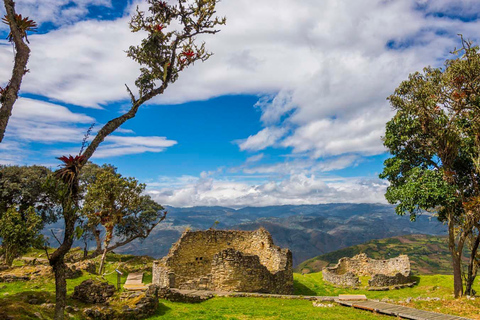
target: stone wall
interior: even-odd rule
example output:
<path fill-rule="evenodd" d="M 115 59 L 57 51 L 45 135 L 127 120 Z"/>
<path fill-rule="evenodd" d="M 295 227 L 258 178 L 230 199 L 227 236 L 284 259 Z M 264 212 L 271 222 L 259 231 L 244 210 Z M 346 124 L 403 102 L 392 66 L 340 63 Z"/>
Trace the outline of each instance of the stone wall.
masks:
<path fill-rule="evenodd" d="M 360 285 L 359 276 L 368 276 L 372 277 L 369 281 L 369 286 L 376 287 L 383 287 L 409 283 L 413 281 L 410 278 L 410 264 L 408 256 L 403 255 L 387 260 L 377 260 L 369 258 L 364 254 L 360 254 L 350 258 L 341 258 L 336 266 L 326 268 L 322 271 L 324 279 L 329 282 L 341 286 L 350 286 L 355 287 Z"/>
<path fill-rule="evenodd" d="M 289 293 L 293 293 L 293 280 L 292 257 L 291 252 L 287 249 L 281 249 L 275 245 L 269 233 L 265 229 L 261 228 L 255 231 L 230 231 L 224 230 L 186 231 L 172 247 L 168 255 L 159 261 L 154 263 L 153 274 L 153 283 L 166 287 L 184 289 L 200 289 L 230 291 Z"/>

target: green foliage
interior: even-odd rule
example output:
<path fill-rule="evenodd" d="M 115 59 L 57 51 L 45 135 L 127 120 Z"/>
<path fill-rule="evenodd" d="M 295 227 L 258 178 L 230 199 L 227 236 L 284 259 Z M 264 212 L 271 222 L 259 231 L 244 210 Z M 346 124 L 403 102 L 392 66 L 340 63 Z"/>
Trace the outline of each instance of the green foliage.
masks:
<path fill-rule="evenodd" d="M 52 174 L 48 168 L 41 166 L 0 166 L 0 217 L 6 212 L 8 208 L 14 207 L 18 207 L 19 211 L 23 212 L 30 207 L 34 207 L 37 212 L 41 214 L 45 223 L 51 222 L 55 220 L 55 214 L 51 191 L 47 186 L 48 177 Z"/>
<path fill-rule="evenodd" d="M 145 31 L 148 35 L 139 46 L 131 46 L 127 52 L 128 56 L 142 65 L 141 72 L 135 83 L 142 97 L 153 92 L 158 85 L 161 92 L 170 83 L 174 83 L 178 78 L 179 72 L 198 61 L 205 61 L 212 55 L 206 51 L 204 43 L 198 44 L 195 37 L 202 34 L 214 34 L 218 32 L 215 27 L 226 23 L 226 19 L 215 17 L 215 7 L 219 0 L 198 0 L 194 1 L 178 0 L 178 5 L 172 5 L 164 1 L 148 0 L 149 6 L 149 15 L 137 9 L 137 14 L 131 19 L 130 27 L 133 32 Z M 174 27 L 178 22 L 179 28 Z"/>
<path fill-rule="evenodd" d="M 137 180 L 133 178 L 122 177 L 120 174 L 107 170 L 102 172 L 97 176 L 96 181 L 88 186 L 82 211 L 84 215 L 88 217 L 90 224 L 102 224 L 105 228 L 107 232 L 106 237 L 106 241 L 110 241 L 113 235 L 113 230 L 115 226 L 124 222 L 124 219 L 131 215 L 133 211 L 141 205 L 142 201 L 141 194 L 145 188 L 145 184 L 139 184 Z"/>
<path fill-rule="evenodd" d="M 428 67 L 421 73 L 417 72 L 409 76 L 408 80 L 402 82 L 389 99 L 392 106 L 396 112 L 395 116 L 387 123 L 384 144 L 390 151 L 393 157 L 384 162 L 385 167 L 380 177 L 389 180 L 390 185 L 385 196 L 390 203 L 398 204 L 397 214 L 411 213 L 413 219 L 419 210 L 438 210 L 442 220 L 444 220 L 446 211 L 453 211 L 460 216 L 464 210 L 462 203 L 471 197 L 478 195 L 479 176 L 475 174 L 475 159 L 480 157 L 479 148 L 475 149 L 473 141 L 480 136 L 478 110 L 480 83 L 478 76 L 480 57 L 477 47 L 472 47 L 464 41 L 463 56 L 445 61 L 445 69 Z"/>
<path fill-rule="evenodd" d="M 5 263 L 10 266 L 15 258 L 24 253 L 33 245 L 39 241 L 38 233 L 41 229 L 42 223 L 41 217 L 36 214 L 34 209 L 30 208 L 21 213 L 14 208 L 9 208 L 0 219 L 0 236 L 2 239 L 2 246 L 4 255 Z"/>

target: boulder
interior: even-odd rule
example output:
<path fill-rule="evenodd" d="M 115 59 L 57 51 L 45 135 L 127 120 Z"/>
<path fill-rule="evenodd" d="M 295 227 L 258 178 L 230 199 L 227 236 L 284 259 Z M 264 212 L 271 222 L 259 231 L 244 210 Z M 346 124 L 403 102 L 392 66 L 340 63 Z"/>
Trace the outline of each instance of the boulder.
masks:
<path fill-rule="evenodd" d="M 85 303 L 95 304 L 98 303 L 105 303 L 115 292 L 115 287 L 105 282 L 96 281 L 91 279 L 83 281 L 79 286 L 74 287 L 74 292 L 72 296 L 73 299 L 76 299 Z"/>

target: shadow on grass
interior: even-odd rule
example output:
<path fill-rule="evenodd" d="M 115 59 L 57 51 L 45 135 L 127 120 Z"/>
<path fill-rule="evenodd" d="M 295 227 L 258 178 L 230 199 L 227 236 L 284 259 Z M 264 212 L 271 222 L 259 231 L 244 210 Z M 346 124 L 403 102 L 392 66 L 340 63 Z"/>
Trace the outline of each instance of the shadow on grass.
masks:
<path fill-rule="evenodd" d="M 418 276 L 411 276 L 410 278 L 416 283 L 415 286 L 418 286 L 420 284 L 421 280 L 422 279 Z"/>
<path fill-rule="evenodd" d="M 156 312 L 155 315 L 164 315 L 170 310 L 172 309 L 166 306 L 162 303 L 160 302 Z"/>
<path fill-rule="evenodd" d="M 315 296 L 316 294 L 316 292 L 312 290 L 303 284 L 296 280 L 294 280 L 294 294 L 297 295 Z"/>

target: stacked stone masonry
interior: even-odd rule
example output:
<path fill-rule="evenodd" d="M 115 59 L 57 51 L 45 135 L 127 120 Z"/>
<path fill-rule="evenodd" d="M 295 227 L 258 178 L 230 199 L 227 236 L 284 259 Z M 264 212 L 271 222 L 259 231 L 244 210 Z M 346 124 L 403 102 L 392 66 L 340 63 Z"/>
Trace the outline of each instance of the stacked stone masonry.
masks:
<path fill-rule="evenodd" d="M 210 230 L 202 231 L 186 231 L 172 247 L 168 255 L 160 260 L 154 262 L 153 271 L 153 283 L 163 287 L 190 290 L 200 290 L 247 292 L 257 292 L 281 294 L 293 294 L 293 278 L 292 255 L 290 250 L 280 248 L 274 244 L 270 234 L 263 228 L 253 231 Z"/>
<path fill-rule="evenodd" d="M 369 258 L 364 254 L 360 254 L 350 258 L 341 258 L 335 267 L 327 267 L 322 271 L 324 280 L 339 286 L 358 287 L 361 283 L 358 276 L 370 276 L 369 287 L 386 287 L 411 283 L 410 272 L 410 262 L 407 255 L 401 255 L 395 258 L 384 260 L 377 260 Z"/>

